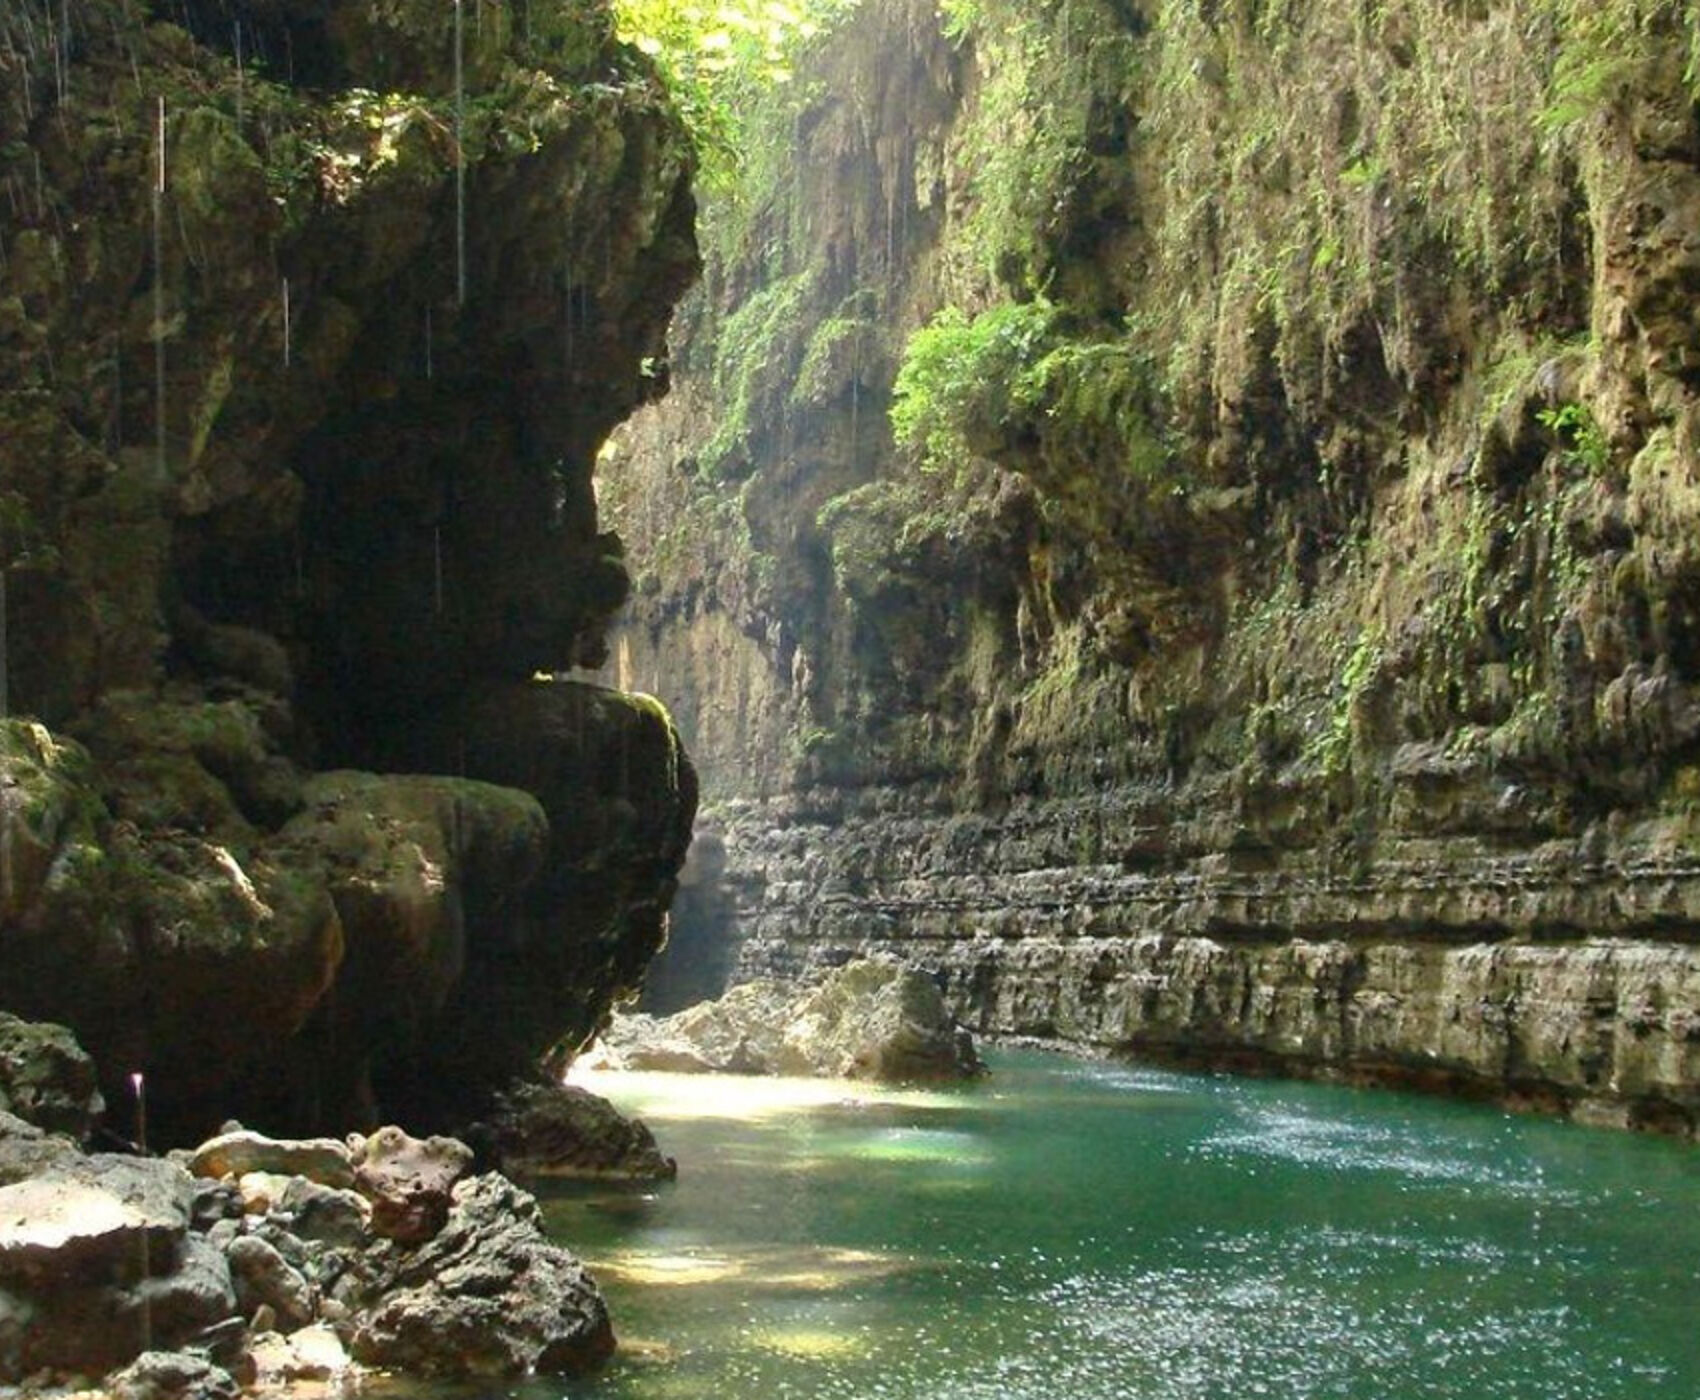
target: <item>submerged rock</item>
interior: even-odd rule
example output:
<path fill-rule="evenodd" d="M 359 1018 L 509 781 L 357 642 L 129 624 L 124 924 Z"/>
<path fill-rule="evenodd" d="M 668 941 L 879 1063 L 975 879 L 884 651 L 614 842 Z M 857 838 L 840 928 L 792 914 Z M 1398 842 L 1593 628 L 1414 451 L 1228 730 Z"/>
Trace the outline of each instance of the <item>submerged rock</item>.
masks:
<path fill-rule="evenodd" d="M 603 1062 L 615 1068 L 685 1072 L 720 1072 L 856 1078 L 891 1082 L 965 1079 L 984 1072 L 968 1032 L 952 1019 L 935 984 L 922 973 L 890 961 L 857 961 L 828 974 L 818 985 L 800 989 L 777 982 L 757 981 L 733 988 L 723 997 L 661 1019 L 640 1015 L 616 1018 L 600 1043 Z"/>

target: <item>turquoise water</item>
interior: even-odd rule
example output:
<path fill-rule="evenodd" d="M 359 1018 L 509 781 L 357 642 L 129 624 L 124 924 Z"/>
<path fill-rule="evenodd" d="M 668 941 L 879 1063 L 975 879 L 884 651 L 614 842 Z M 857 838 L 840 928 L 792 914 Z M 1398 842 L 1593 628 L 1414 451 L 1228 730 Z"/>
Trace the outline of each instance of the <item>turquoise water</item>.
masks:
<path fill-rule="evenodd" d="M 527 1397 L 900 1397 L 904 1400 L 1238 1400 L 1253 1396 L 1561 1400 L 1700 1396 L 1700 1155 L 1691 1147 L 1401 1095 L 1145 1071 L 1030 1053 L 1001 1053 L 987 1083 L 952 1093 L 852 1093 L 846 1087 L 668 1076 L 600 1076 L 588 1083 L 646 1117 L 682 1166 L 678 1183 L 658 1189 L 570 1192 L 548 1202 L 552 1228 L 592 1263 L 613 1308 L 623 1355 L 594 1381 L 523 1387 Z"/>

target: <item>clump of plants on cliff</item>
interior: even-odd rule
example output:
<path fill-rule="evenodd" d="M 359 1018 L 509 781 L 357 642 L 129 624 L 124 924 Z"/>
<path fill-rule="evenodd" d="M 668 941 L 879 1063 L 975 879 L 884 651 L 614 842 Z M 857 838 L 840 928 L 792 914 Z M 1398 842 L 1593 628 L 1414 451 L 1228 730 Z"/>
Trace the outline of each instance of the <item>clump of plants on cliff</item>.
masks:
<path fill-rule="evenodd" d="M 1119 471 L 1126 481 L 1151 490 L 1178 485 L 1158 427 L 1159 408 L 1150 361 L 1129 337 L 1095 338 L 1072 332 L 1070 312 L 1043 298 L 997 306 L 973 317 L 949 306 L 910 339 L 895 381 L 891 419 L 896 440 L 930 470 L 961 474 L 976 457 L 994 458 L 1036 477 L 1040 484 L 1064 492 L 1079 478 Z"/>

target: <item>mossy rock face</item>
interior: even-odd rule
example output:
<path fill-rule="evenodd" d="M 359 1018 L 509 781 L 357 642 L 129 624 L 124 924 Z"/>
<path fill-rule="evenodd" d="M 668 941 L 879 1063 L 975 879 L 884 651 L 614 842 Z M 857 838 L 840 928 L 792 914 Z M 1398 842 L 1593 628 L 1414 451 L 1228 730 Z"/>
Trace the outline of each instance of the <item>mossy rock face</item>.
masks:
<path fill-rule="evenodd" d="M 665 938 L 665 916 L 690 837 L 696 802 L 696 778 L 665 708 L 655 699 L 574 682 L 538 680 L 481 688 L 454 710 L 424 719 L 408 736 L 413 747 L 397 758 L 426 762 L 435 752 L 454 752 L 467 771 L 503 788 L 473 782 L 452 791 L 420 778 L 411 801 L 478 796 L 478 810 L 461 807 L 462 839 L 491 882 L 468 892 L 464 968 L 415 1061 L 375 1067 L 378 1097 L 408 1109 L 415 1121 L 430 1127 L 455 1121 L 479 1096 L 493 1092 L 560 1044 L 575 1046 L 594 1030 L 616 998 L 636 990 L 644 969 Z M 482 797 L 512 789 L 533 793 L 547 817 L 546 841 L 528 884 L 496 876 L 509 866 L 515 831 L 530 832 L 528 810 Z"/>
<path fill-rule="evenodd" d="M 0 859 L 4 860 L 0 890 L 0 920 L 11 924 L 41 900 L 55 856 L 61 849 L 90 840 L 103 809 L 89 782 L 91 767 L 86 750 L 29 720 L 0 720 Z"/>
<path fill-rule="evenodd" d="M 108 1099 L 115 1099 L 133 1069 L 160 1077 L 158 1099 L 166 1126 L 214 1111 L 218 1096 L 253 1061 L 275 1053 L 323 996 L 341 963 L 343 940 L 337 913 L 321 883 L 220 840 L 221 831 L 198 836 L 182 826 L 142 828 L 135 817 L 184 819 L 184 783 L 212 784 L 214 819 L 230 817 L 216 804 L 217 782 L 182 755 L 156 754 L 138 764 L 184 765 L 169 782 L 159 773 L 130 773 L 140 806 L 134 816 L 112 819 L 94 791 L 95 768 L 83 750 L 36 727 L 12 722 L 6 727 L 6 789 L 23 793 L 21 817 L 3 833 L 9 880 L 4 908 L 4 970 L 8 1004 L 31 1016 L 72 1025 L 100 1065 Z"/>
<path fill-rule="evenodd" d="M 453 737 L 389 777 L 421 711 L 456 711 L 466 690 L 593 658 L 627 584 L 618 542 L 598 525 L 590 471 L 605 433 L 658 384 L 642 368 L 662 351 L 672 303 L 696 272 L 689 140 L 647 63 L 617 43 L 605 0 L 459 5 L 429 0 L 327 0 L 232 7 L 218 0 L 149 7 L 129 0 L 78 0 L 70 45 L 46 55 L 42 17 L 0 5 L 0 107 L 0 182 L 16 195 L 0 255 L 0 556 L 10 641 L 3 707 L 44 721 L 0 728 L 0 1005 L 73 1024 L 113 1085 L 142 1070 L 161 1141 L 251 1113 L 280 1131 L 350 1128 L 375 1114 L 373 1088 L 401 1095 L 472 961 L 527 942 L 538 923 L 570 923 L 570 892 L 540 878 L 555 836 L 536 796 L 444 774 L 465 771 Z M 683 847 L 671 827 L 592 822 L 586 840 L 653 841 L 649 870 L 596 917 L 623 928 L 620 898 L 642 907 L 646 930 Z M 619 981 L 588 962 L 585 983 L 547 991 L 561 1017 L 544 1039 L 579 1034 Z M 677 763 L 637 769 L 675 802 Z M 541 1034 L 529 1023 L 499 1050 L 505 1064 Z M 451 1052 L 431 1064 L 461 1104 Z M 552 790 L 551 819 L 575 804 Z M 587 719 L 624 734 L 614 713 Z"/>

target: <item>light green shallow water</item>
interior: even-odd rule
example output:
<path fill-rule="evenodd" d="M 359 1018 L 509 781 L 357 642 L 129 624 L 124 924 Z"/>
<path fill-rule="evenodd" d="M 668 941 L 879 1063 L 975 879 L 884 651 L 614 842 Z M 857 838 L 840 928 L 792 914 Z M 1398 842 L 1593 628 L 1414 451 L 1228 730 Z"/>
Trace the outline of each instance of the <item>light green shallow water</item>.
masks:
<path fill-rule="evenodd" d="M 501 1392 L 536 1397 L 899 1397 L 909 1400 L 1057 1400 L 1303 1397 L 1595 1400 L 1700 1397 L 1700 1154 L 1688 1147 L 1406 1096 L 1135 1070 L 1030 1053 L 1002 1053 L 988 1083 L 955 1093 L 864 1094 L 855 1101 L 796 1103 L 782 1084 L 669 1076 L 601 1076 L 592 1086 L 645 1115 L 682 1167 L 678 1183 L 657 1190 L 568 1194 L 548 1202 L 553 1229 L 591 1262 L 605 1286 L 625 1351 L 592 1382 L 533 1384 Z M 802 1096 L 851 1091 L 806 1084 Z"/>

